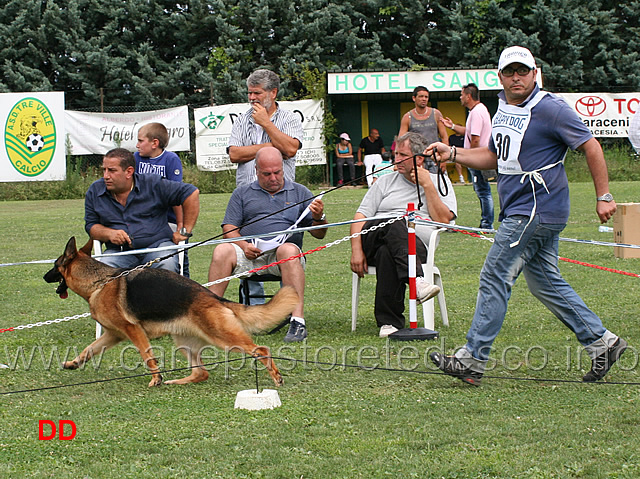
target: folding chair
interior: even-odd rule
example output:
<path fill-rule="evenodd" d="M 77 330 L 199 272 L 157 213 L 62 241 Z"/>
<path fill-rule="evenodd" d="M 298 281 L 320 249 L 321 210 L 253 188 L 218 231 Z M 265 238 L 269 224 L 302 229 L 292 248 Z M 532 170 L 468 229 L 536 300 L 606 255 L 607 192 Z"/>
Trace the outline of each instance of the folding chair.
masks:
<path fill-rule="evenodd" d="M 434 263 L 436 250 L 439 236 L 447 228 L 439 228 L 431 233 L 427 247 L 428 253 L 426 263 L 422 264 L 423 273 L 425 280 L 440 287 L 440 292 L 437 296 L 442 321 L 444 326 L 449 326 L 446 304 L 443 285 L 439 268 Z M 352 331 L 356 331 L 360 288 L 360 278 L 356 273 L 352 273 Z M 434 330 L 435 307 L 433 298 L 422 304 L 425 327 L 428 329 Z M 368 266 L 368 270 L 367 275 L 376 275 L 376 270 L 374 266 Z"/>

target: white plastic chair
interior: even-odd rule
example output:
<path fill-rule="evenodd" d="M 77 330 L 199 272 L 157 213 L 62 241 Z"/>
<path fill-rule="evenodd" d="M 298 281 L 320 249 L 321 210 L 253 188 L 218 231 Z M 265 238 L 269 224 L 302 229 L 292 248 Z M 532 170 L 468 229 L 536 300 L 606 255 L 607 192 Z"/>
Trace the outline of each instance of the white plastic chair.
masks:
<path fill-rule="evenodd" d="M 434 262 L 439 235 L 447 228 L 439 228 L 431 233 L 427 247 L 428 253 L 426 263 L 422 264 L 423 273 L 425 280 L 440 287 L 440 292 L 436 297 L 438 301 L 441 317 L 444 326 L 449 326 L 445 297 L 440 271 Z M 360 288 L 360 278 L 356 273 L 352 273 L 352 331 L 356 331 Z M 434 297 L 422 304 L 425 328 L 434 330 L 434 324 L 435 308 Z M 376 275 L 376 270 L 374 266 L 368 266 L 368 270 L 367 275 Z"/>

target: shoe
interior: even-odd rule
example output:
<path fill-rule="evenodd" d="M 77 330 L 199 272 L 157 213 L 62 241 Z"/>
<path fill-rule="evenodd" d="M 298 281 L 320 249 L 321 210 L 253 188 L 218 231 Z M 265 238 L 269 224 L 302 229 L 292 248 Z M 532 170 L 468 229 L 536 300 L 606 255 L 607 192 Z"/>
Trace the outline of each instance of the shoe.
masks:
<path fill-rule="evenodd" d="M 416 287 L 417 303 L 420 304 L 436 296 L 440 293 L 440 288 L 436 285 L 429 283 L 422 277 L 418 277 L 416 280 Z"/>
<path fill-rule="evenodd" d="M 594 359 L 592 361 L 592 368 L 587 374 L 583 376 L 583 382 L 594 382 L 603 378 L 626 349 L 628 345 L 624 339 L 618 338 L 614 344 L 606 351 Z"/>
<path fill-rule="evenodd" d="M 284 338 L 284 342 L 299 342 L 304 340 L 307 336 L 307 330 L 305 325 L 295 320 L 291 320 L 288 332 Z"/>
<path fill-rule="evenodd" d="M 430 358 L 437 367 L 446 374 L 460 379 L 464 382 L 476 386 L 480 385 L 483 374 L 478 372 L 473 371 L 462 364 L 460 360 L 454 356 L 445 356 L 437 352 L 430 353 Z"/>
<path fill-rule="evenodd" d="M 395 327 L 391 325 L 384 325 L 380 328 L 379 337 L 381 338 L 385 338 L 391 334 L 392 334 L 398 331 L 399 330 Z"/>

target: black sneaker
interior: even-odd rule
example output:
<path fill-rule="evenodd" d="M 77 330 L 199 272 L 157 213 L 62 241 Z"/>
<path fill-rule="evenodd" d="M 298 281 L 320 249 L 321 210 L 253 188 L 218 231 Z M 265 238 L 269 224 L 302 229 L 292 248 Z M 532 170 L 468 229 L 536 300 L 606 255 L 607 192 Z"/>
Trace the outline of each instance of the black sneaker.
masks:
<path fill-rule="evenodd" d="M 430 354 L 431 361 L 441 370 L 446 374 L 460 379 L 464 382 L 476 386 L 480 385 L 483 374 L 478 372 L 473 371 L 462 364 L 460 360 L 454 356 L 445 356 L 437 352 L 434 352 Z"/>
<path fill-rule="evenodd" d="M 305 325 L 295 320 L 291 320 L 288 332 L 284 338 L 284 342 L 299 342 L 304 340 L 307 336 L 307 330 Z"/>
<path fill-rule="evenodd" d="M 616 341 L 608 350 L 592 360 L 592 367 L 590 371 L 583 376 L 583 382 L 594 382 L 603 378 L 626 349 L 628 345 L 624 339 L 618 338 Z"/>

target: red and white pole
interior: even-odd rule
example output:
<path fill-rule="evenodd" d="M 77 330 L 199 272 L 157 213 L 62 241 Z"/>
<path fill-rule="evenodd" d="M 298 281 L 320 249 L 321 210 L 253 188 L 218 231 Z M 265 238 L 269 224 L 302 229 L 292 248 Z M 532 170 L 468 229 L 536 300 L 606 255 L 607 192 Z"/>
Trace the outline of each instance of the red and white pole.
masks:
<path fill-rule="evenodd" d="M 415 207 L 414 203 L 408 203 L 407 211 L 408 215 L 408 247 L 409 253 L 408 257 L 409 297 L 409 309 L 410 329 L 417 329 L 417 303 L 416 280 L 416 247 L 415 224 L 414 211 L 415 213 Z"/>

